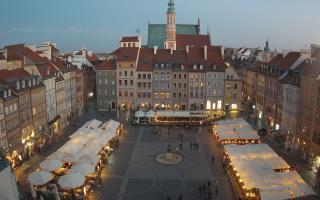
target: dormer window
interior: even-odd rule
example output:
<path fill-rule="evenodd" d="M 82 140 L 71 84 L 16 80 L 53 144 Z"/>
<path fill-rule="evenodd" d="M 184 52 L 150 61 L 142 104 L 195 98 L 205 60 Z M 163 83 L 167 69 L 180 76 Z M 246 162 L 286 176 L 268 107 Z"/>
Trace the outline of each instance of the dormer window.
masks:
<path fill-rule="evenodd" d="M 194 71 L 195 70 L 197 69 L 197 65 L 194 64 L 193 67 Z"/>
<path fill-rule="evenodd" d="M 8 93 L 8 97 L 12 96 L 11 95 L 11 90 L 9 88 Z"/>
<path fill-rule="evenodd" d="M 30 88 L 32 85 L 32 81 L 30 80 L 28 82 Z"/>
<path fill-rule="evenodd" d="M 155 68 L 158 68 L 158 64 L 155 64 Z"/>
<path fill-rule="evenodd" d="M 201 63 L 200 68 L 201 71 L 203 69 L 203 65 Z"/>
<path fill-rule="evenodd" d="M 25 88 L 25 80 L 22 80 L 22 88 Z"/>
<path fill-rule="evenodd" d="M 213 70 L 216 70 L 216 65 L 213 65 Z"/>
<path fill-rule="evenodd" d="M 16 88 L 19 89 L 20 89 L 20 82 L 18 80 L 16 83 Z"/>
<path fill-rule="evenodd" d="M 33 86 L 35 86 L 36 82 L 35 77 L 33 80 Z"/>
<path fill-rule="evenodd" d="M 161 64 L 161 68 L 164 68 L 164 64 Z"/>
<path fill-rule="evenodd" d="M 4 91 L 4 97 L 5 99 L 8 95 L 7 91 Z"/>
<path fill-rule="evenodd" d="M 184 70 L 184 65 L 181 65 L 181 69 Z"/>

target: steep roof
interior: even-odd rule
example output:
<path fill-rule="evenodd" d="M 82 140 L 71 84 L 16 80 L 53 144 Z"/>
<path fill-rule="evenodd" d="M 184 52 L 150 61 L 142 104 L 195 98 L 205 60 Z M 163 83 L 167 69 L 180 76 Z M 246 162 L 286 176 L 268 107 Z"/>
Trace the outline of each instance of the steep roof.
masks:
<path fill-rule="evenodd" d="M 32 75 L 30 74 L 25 70 L 23 68 L 19 68 L 19 69 L 12 70 L 8 70 L 6 69 L 0 70 L 0 79 L 2 79 L 7 80 L 15 77 L 20 78 L 28 77 Z"/>
<path fill-rule="evenodd" d="M 58 69 L 57 71 L 54 65 L 49 59 L 45 58 L 45 60 L 46 62 L 39 64 L 36 65 L 38 70 L 43 78 L 48 78 L 55 77 L 58 72 Z"/>
<path fill-rule="evenodd" d="M 108 60 L 104 60 L 101 64 L 99 64 L 94 68 L 97 70 L 114 70 L 116 69 L 115 60 L 111 60 L 112 59 Z"/>
<path fill-rule="evenodd" d="M 140 49 L 140 50 L 138 62 L 137 71 L 152 71 L 154 55 L 153 49 L 151 48 L 144 48 Z"/>
<path fill-rule="evenodd" d="M 176 37 L 176 45 L 177 49 L 185 49 L 185 47 L 189 45 L 190 46 L 202 46 L 206 45 L 209 46 L 211 42 L 210 41 L 210 36 L 208 35 L 195 35 L 181 34 L 177 34 Z"/>
<path fill-rule="evenodd" d="M 279 81 L 279 83 L 284 84 L 288 84 L 296 86 L 299 86 L 299 81 L 298 83 L 297 77 L 296 77 L 291 74 L 289 74 L 287 75 Z"/>
<path fill-rule="evenodd" d="M 320 75 L 320 61 L 318 61 L 320 60 L 316 61 L 312 63 L 307 63 L 303 64 L 305 65 L 303 69 L 302 69 L 300 74 L 303 76 L 307 76 L 313 78 L 318 78 Z"/>
<path fill-rule="evenodd" d="M 112 53 L 112 54 L 117 56 L 117 61 L 136 61 L 138 55 L 139 49 L 138 47 L 134 47 L 130 48 L 121 47 L 119 48 Z"/>
<path fill-rule="evenodd" d="M 276 63 L 276 68 L 283 70 L 287 70 L 300 58 L 301 54 L 300 52 L 289 52 L 277 65 Z"/>
<path fill-rule="evenodd" d="M 268 63 L 270 67 L 271 66 L 272 67 L 277 65 L 283 58 L 283 54 L 279 54 L 277 55 Z"/>

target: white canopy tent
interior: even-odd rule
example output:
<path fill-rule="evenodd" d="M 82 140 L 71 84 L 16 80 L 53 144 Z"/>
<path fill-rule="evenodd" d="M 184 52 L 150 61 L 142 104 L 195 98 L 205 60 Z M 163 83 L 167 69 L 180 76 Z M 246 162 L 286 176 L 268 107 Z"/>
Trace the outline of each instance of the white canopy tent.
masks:
<path fill-rule="evenodd" d="M 95 172 L 95 168 L 92 164 L 86 163 L 79 163 L 79 164 L 72 166 L 71 170 L 70 168 L 70 173 L 78 173 L 84 175 L 82 176 L 87 176 L 94 173 Z"/>
<path fill-rule="evenodd" d="M 139 118 L 144 117 L 145 117 L 145 112 L 141 110 L 140 110 L 136 112 L 135 113 L 135 117 Z"/>
<path fill-rule="evenodd" d="M 275 170 L 280 169 L 288 169 L 291 167 L 266 144 L 248 144 L 246 145 L 225 145 L 224 148 L 232 164 L 233 169 L 237 171 L 245 186 L 249 190 L 253 188 L 259 188 L 261 199 L 268 199 L 279 200 L 292 194 L 297 197 L 311 194 L 315 194 L 312 189 L 301 178 L 296 171 L 290 171 L 286 170 L 282 172 Z"/>
<path fill-rule="evenodd" d="M 84 183 L 85 182 L 85 178 L 82 174 L 78 173 L 69 173 L 59 178 L 58 183 L 62 188 L 67 189 L 73 189 L 81 187 Z"/>
<path fill-rule="evenodd" d="M 152 110 L 150 110 L 145 113 L 145 117 L 150 118 L 154 118 L 156 116 L 156 112 Z"/>
<path fill-rule="evenodd" d="M 60 168 L 63 164 L 61 161 L 57 160 L 44 160 L 44 161 L 40 163 L 40 166 L 43 170 L 54 171 Z"/>
<path fill-rule="evenodd" d="M 37 186 L 43 185 L 47 183 L 53 179 L 53 175 L 50 172 L 46 171 L 36 171 L 34 172 L 30 174 L 29 173 L 28 180 L 32 185 Z"/>
<path fill-rule="evenodd" d="M 234 119 L 226 119 L 217 121 L 216 124 L 217 125 L 231 126 L 236 127 L 247 126 L 251 127 L 249 126 L 251 125 L 242 118 L 238 118 Z"/>

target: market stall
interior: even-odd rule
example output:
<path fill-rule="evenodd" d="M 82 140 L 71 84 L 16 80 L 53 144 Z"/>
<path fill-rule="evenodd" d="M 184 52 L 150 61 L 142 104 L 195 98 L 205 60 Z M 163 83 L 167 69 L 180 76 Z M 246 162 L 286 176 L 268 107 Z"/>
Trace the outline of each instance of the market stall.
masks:
<path fill-rule="evenodd" d="M 254 144 L 238 145 L 233 144 L 224 146 L 225 152 L 223 162 L 228 174 L 235 191 L 236 196 L 242 199 L 263 200 L 279 200 L 308 195 L 315 194 L 311 187 L 309 187 L 297 173 L 280 157 L 266 144 Z"/>
<path fill-rule="evenodd" d="M 156 113 L 155 120 L 157 125 L 175 125 L 179 126 L 180 125 L 184 126 L 187 125 L 201 125 L 206 123 L 208 118 L 207 114 L 204 113 L 206 112 L 184 111 L 157 111 Z"/>
<path fill-rule="evenodd" d="M 239 119 L 229 120 L 231 119 L 217 121 L 215 125 L 212 126 L 212 130 L 213 134 L 219 143 L 223 145 L 228 144 L 246 144 L 250 143 L 255 144 L 259 144 L 260 142 L 260 138 L 257 133 L 257 131 L 253 130 L 249 124 L 244 120 L 241 118 L 237 118 Z"/>

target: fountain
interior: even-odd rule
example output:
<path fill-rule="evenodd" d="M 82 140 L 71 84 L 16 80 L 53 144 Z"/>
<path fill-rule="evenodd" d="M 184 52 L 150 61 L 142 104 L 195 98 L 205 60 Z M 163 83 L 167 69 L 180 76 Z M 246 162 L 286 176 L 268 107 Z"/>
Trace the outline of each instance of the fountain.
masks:
<path fill-rule="evenodd" d="M 177 164 L 183 161 L 183 156 L 176 152 L 172 152 L 172 147 L 169 143 L 167 149 L 165 153 L 160 153 L 156 155 L 156 161 L 162 164 L 171 165 Z"/>

